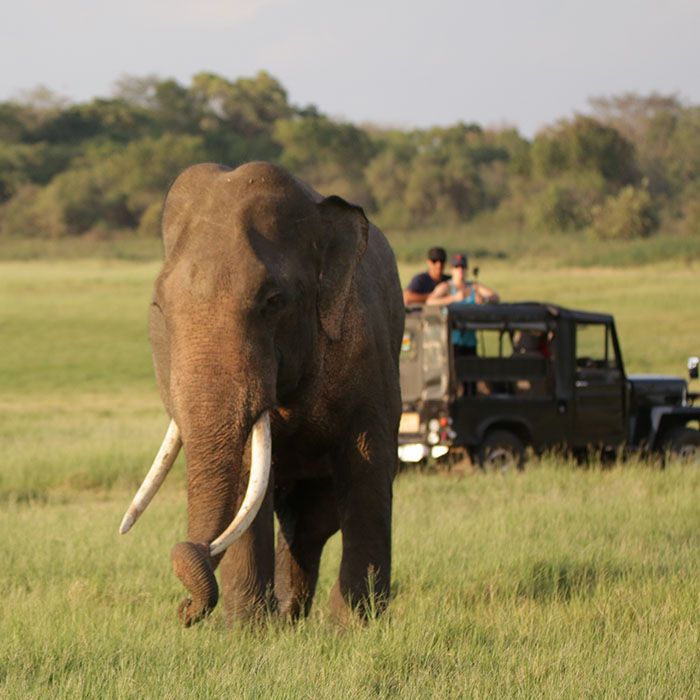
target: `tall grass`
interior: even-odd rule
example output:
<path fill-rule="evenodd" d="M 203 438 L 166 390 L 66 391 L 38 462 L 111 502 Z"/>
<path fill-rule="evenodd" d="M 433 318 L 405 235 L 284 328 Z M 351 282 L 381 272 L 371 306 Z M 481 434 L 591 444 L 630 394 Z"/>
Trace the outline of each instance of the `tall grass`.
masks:
<path fill-rule="evenodd" d="M 127 538 L 116 535 L 120 518 L 164 431 L 166 420 L 153 382 L 145 315 L 157 264 L 104 260 L 46 261 L 0 263 L 0 586 L 4 593 L 0 616 L 0 698 L 84 697 L 401 698 L 640 696 L 694 697 L 700 684 L 700 509 L 700 473 L 672 465 L 663 472 L 642 464 L 586 471 L 548 459 L 512 476 L 407 472 L 396 478 L 393 598 L 387 615 L 367 625 L 340 630 L 329 620 L 326 602 L 338 568 L 340 541 L 336 534 L 324 552 L 317 600 L 309 619 L 293 627 L 271 619 L 260 627 L 227 629 L 220 609 L 198 628 L 181 630 L 174 614 L 183 590 L 170 571 L 169 548 L 185 536 L 184 465 L 178 464 L 158 497 Z M 696 268 L 548 269 L 487 261 L 481 275 L 508 299 L 543 298 L 555 302 L 616 313 L 629 370 L 682 371 L 684 357 L 698 341 L 696 317 L 700 302 Z M 416 268 L 403 267 L 404 280 Z"/>
<path fill-rule="evenodd" d="M 101 498 L 77 496 L 70 502 L 3 507 L 1 515 L 4 611 L 0 625 L 0 687 L 4 697 L 242 697 L 300 698 L 411 697 L 694 697 L 700 682 L 700 564 L 696 555 L 700 540 L 700 474 L 673 467 L 663 473 L 635 466 L 609 471 L 579 471 L 546 462 L 512 477 L 405 474 L 397 478 L 393 599 L 387 616 L 366 626 L 339 630 L 328 620 L 326 602 L 338 564 L 339 542 L 336 536 L 324 555 L 317 602 L 309 619 L 295 627 L 271 621 L 260 628 L 225 629 L 221 610 L 196 629 L 181 630 L 174 615 L 182 591 L 169 570 L 167 549 L 184 535 L 184 502 L 180 493 L 168 486 L 129 536 L 120 540 L 116 532 L 126 493 Z"/>
<path fill-rule="evenodd" d="M 646 239 L 627 241 L 599 241 L 584 232 L 549 233 L 517 227 L 510 221 L 491 213 L 484 213 L 468 223 L 438 226 L 422 229 L 400 230 L 384 229 L 399 260 L 408 263 L 419 263 L 424 261 L 427 249 L 438 244 L 452 251 L 465 252 L 483 262 L 504 261 L 513 266 L 525 262 L 530 266 L 551 268 L 556 266 L 571 267 L 628 267 L 653 265 L 670 261 L 683 265 L 700 259 L 700 236 L 685 236 L 666 231 Z"/>
<path fill-rule="evenodd" d="M 600 241 L 583 232 L 553 233 L 524 228 L 498 213 L 484 212 L 469 222 L 437 225 L 403 230 L 390 227 L 383 227 L 400 263 L 414 264 L 423 262 L 427 250 L 434 245 L 440 245 L 453 251 L 463 251 L 483 261 L 505 261 L 512 266 L 525 261 L 529 266 L 546 267 L 622 267 L 651 266 L 666 262 L 682 265 L 700 260 L 700 236 L 680 235 L 670 227 L 649 238 L 627 241 Z M 100 237 L 87 236 L 58 239 L 0 237 L 0 260 L 56 260 L 103 259 L 133 261 L 152 261 L 161 258 L 162 246 L 159 238 L 136 235 L 126 231 Z"/>

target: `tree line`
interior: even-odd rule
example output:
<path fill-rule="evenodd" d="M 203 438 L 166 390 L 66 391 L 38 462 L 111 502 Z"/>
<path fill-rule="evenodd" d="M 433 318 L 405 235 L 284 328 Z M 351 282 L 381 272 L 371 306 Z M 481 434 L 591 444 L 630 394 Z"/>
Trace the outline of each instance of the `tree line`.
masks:
<path fill-rule="evenodd" d="M 0 235 L 22 237 L 59 237 L 134 231 L 145 236 L 157 235 L 162 200 L 170 182 L 181 169 L 194 162 L 213 161 L 233 166 L 249 160 L 264 159 L 282 164 L 324 194 L 336 193 L 360 205 L 383 227 L 405 229 L 464 222 L 491 211 L 521 232 L 561 235 L 584 230 L 597 239 L 629 239 L 650 236 L 658 230 L 700 236 L 700 106 L 684 103 L 675 96 L 627 94 L 590 100 L 590 112 L 558 121 L 528 140 L 512 128 L 488 129 L 472 123 L 458 123 L 448 127 L 408 130 L 357 125 L 330 118 L 313 106 L 293 106 L 280 82 L 264 71 L 253 77 L 230 80 L 212 73 L 199 73 L 187 87 L 171 79 L 128 77 L 118 82 L 111 96 L 84 103 L 66 103 L 44 88 L 0 104 Z"/>

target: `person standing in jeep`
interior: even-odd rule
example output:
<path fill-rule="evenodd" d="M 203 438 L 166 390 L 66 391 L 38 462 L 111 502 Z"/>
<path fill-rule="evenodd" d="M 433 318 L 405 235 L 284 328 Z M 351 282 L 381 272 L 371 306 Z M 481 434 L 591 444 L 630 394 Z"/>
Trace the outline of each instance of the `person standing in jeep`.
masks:
<path fill-rule="evenodd" d="M 449 275 L 443 273 L 446 260 L 446 251 L 440 247 L 433 247 L 428 251 L 427 260 L 427 271 L 416 274 L 411 280 L 404 292 L 404 302 L 406 306 L 414 304 L 423 304 L 436 287 L 437 285 L 450 279 Z"/>
<path fill-rule="evenodd" d="M 500 297 L 496 292 L 482 284 L 466 279 L 468 263 L 466 255 L 459 253 L 454 255 L 451 260 L 451 277 L 447 277 L 445 281 L 437 285 L 426 301 L 430 305 L 443 305 L 460 302 L 481 304 L 488 303 L 498 303 Z"/>
<path fill-rule="evenodd" d="M 499 295 L 491 289 L 479 283 L 466 280 L 467 262 L 466 254 L 455 254 L 451 260 L 451 279 L 436 286 L 434 290 L 428 297 L 426 301 L 426 305 L 471 304 L 498 303 Z M 471 330 L 459 330 L 455 329 L 452 333 L 452 342 L 457 355 L 476 355 L 477 341 L 475 332 Z"/>

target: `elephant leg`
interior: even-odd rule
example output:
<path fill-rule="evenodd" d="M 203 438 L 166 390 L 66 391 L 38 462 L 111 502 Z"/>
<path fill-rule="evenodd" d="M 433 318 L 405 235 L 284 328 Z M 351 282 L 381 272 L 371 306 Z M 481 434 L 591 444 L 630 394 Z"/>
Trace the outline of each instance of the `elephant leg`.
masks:
<path fill-rule="evenodd" d="M 336 492 L 342 537 L 342 556 L 339 577 L 331 594 L 331 610 L 334 617 L 341 622 L 346 621 L 354 611 L 364 618 L 374 616 L 386 607 L 390 591 L 391 552 L 392 483 L 396 465 L 396 439 L 378 428 L 375 432 L 361 431 L 355 434 L 353 442 L 340 454 L 336 469 Z"/>
<path fill-rule="evenodd" d="M 273 602 L 274 562 L 274 526 L 272 489 L 270 488 L 254 521 L 245 533 L 227 549 L 221 561 L 221 584 L 226 622 L 231 625 L 234 621 L 252 619 L 269 609 Z"/>
<path fill-rule="evenodd" d="M 326 542 L 339 528 L 339 524 L 332 478 L 299 480 L 277 491 L 275 501 L 275 507 L 280 525 L 276 554 L 275 577 L 275 593 L 280 614 L 292 620 L 309 614 L 317 582 L 322 549 Z"/>

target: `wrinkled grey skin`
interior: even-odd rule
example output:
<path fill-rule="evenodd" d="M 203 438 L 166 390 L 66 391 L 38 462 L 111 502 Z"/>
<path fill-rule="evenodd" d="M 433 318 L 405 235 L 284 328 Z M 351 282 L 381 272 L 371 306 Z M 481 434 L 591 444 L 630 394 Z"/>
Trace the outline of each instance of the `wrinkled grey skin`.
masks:
<path fill-rule="evenodd" d="M 390 587 L 392 482 L 395 471 L 400 400 L 398 361 L 405 312 L 394 257 L 382 233 L 368 222 L 362 210 L 336 197 L 324 198 L 284 171 L 268 163 L 250 163 L 233 170 L 210 164 L 193 166 L 178 176 L 167 197 L 163 212 L 164 266 L 156 281 L 150 315 L 150 331 L 157 378 L 166 409 L 179 425 L 187 462 L 188 488 L 188 541 L 177 544 L 172 551 L 173 568 L 191 594 L 180 606 L 180 617 L 187 626 L 207 616 L 220 596 L 214 572 L 218 564 L 227 620 L 248 618 L 269 605 L 292 619 L 308 612 L 315 589 L 322 546 L 340 528 L 343 550 L 339 576 L 331 597 L 332 611 L 340 618 L 368 603 L 368 573 L 373 605 L 385 606 Z M 272 411 L 272 476 L 264 503 L 251 528 L 222 555 L 210 558 L 207 545 L 227 527 L 244 496 L 249 468 L 249 431 L 265 410 Z M 281 527 L 275 549 L 272 512 L 276 513 Z"/>

